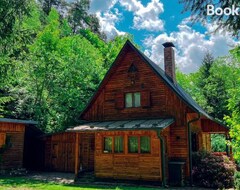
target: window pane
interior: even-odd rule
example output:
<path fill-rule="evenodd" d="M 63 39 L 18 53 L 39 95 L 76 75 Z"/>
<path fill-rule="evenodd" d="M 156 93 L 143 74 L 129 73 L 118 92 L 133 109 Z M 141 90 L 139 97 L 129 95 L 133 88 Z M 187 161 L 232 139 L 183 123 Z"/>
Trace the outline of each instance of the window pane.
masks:
<path fill-rule="evenodd" d="M 136 92 L 138 93 L 134 93 L 134 107 L 140 107 L 141 105 L 141 97 L 140 92 Z"/>
<path fill-rule="evenodd" d="M 126 93 L 125 96 L 125 107 L 128 107 L 126 108 L 131 107 L 132 107 L 132 93 Z"/>
<path fill-rule="evenodd" d="M 114 140 L 114 152 L 117 153 L 123 153 L 123 137 L 121 136 L 116 136 Z"/>
<path fill-rule="evenodd" d="M 128 152 L 131 153 L 138 153 L 138 137 L 132 136 L 128 138 Z"/>
<path fill-rule="evenodd" d="M 150 153 L 150 137 L 146 136 L 141 136 L 140 139 L 140 147 L 141 153 Z"/>
<path fill-rule="evenodd" d="M 111 153 L 112 151 L 112 137 L 104 137 L 104 153 Z"/>

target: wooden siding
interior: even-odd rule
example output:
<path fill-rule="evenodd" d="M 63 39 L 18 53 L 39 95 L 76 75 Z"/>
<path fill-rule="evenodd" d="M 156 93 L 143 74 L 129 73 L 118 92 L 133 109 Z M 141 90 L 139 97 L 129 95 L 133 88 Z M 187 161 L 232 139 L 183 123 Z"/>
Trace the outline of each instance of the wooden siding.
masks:
<path fill-rule="evenodd" d="M 94 169 L 94 161 L 95 143 L 95 134 L 93 133 L 80 133 L 79 136 L 79 148 L 80 146 L 79 164 L 83 171 L 93 171 Z"/>
<path fill-rule="evenodd" d="M 58 133 L 60 134 L 55 134 L 49 137 L 46 137 L 45 142 L 45 166 L 47 170 L 55 171 L 68 172 L 74 172 L 74 158 L 75 137 L 75 133 Z"/>
<path fill-rule="evenodd" d="M 95 142 L 96 147 L 95 158 L 95 173 L 96 177 L 102 178 L 123 179 L 141 180 L 156 181 L 161 181 L 161 163 L 160 142 L 155 131 L 116 131 L 114 132 L 97 132 L 96 135 L 96 144 Z M 151 154 L 136 154 L 127 152 L 127 145 L 128 135 L 137 135 L 135 136 L 147 135 L 151 137 Z M 118 135 L 124 136 L 124 153 L 103 153 L 103 137 L 108 136 L 120 136 Z"/>
<path fill-rule="evenodd" d="M 113 68 L 111 72 L 112 74 L 105 86 L 99 90 L 98 95 L 95 101 L 83 115 L 83 119 L 92 121 L 113 120 L 135 119 L 144 118 L 152 118 L 167 117 L 171 116 L 175 118 L 178 126 L 182 126 L 186 123 L 185 120 L 186 106 L 176 95 L 153 71 L 133 50 L 129 49 L 129 50 L 119 63 L 117 63 L 117 66 Z M 142 92 L 142 94 L 146 94 L 147 91 L 150 97 L 146 97 L 146 99 L 150 98 L 151 105 L 144 105 L 139 108 L 128 108 L 122 109 L 123 103 L 117 98 L 123 98 L 123 94 L 127 92 Z M 131 80 L 128 73 L 129 68 L 133 62 L 137 68 L 138 71 L 135 77 L 135 82 L 132 86 Z M 116 109 L 116 104 L 119 109 Z"/>
<path fill-rule="evenodd" d="M 148 118 L 171 117 L 175 117 L 175 123 L 169 128 L 169 137 L 166 137 L 168 144 L 168 151 L 166 160 L 170 160 L 172 158 L 178 158 L 186 161 L 186 175 L 189 175 L 188 166 L 188 145 L 187 124 L 187 120 L 186 116 L 187 112 L 192 111 L 186 105 L 153 71 L 134 51 L 128 50 L 126 54 L 112 70 L 112 74 L 104 87 L 99 90 L 98 95 L 96 99 L 83 116 L 83 119 L 93 121 L 116 120 L 137 119 Z M 119 98 L 124 97 L 123 94 L 127 92 L 141 92 L 143 97 L 142 102 L 143 106 L 139 108 L 123 108 L 123 98 L 121 102 Z M 131 80 L 129 77 L 128 70 L 133 61 L 138 70 L 138 71 L 135 77 L 135 81 L 134 85 L 131 84 Z M 113 161 L 118 158 L 112 157 Z M 148 100 L 146 104 L 144 103 Z"/>
<path fill-rule="evenodd" d="M 54 171 L 67 172 L 74 172 L 75 168 L 75 151 L 76 133 L 69 133 L 65 133 L 53 134 L 53 135 L 46 137 L 45 138 L 45 166 L 46 170 Z M 94 134 L 92 133 L 81 133 L 78 135 L 79 139 L 79 146 L 78 144 L 79 149 L 79 153 L 78 157 L 79 161 L 79 168 L 80 170 L 80 166 L 82 170 L 87 171 L 92 171 L 94 168 Z"/>
<path fill-rule="evenodd" d="M 1 122 L 0 125 L 0 133 L 5 134 L 10 137 L 11 146 L 8 150 L 3 153 L 2 158 L 2 163 L 0 167 L 0 169 L 7 169 L 18 168 L 22 167 L 23 163 L 23 158 L 24 140 L 24 136 L 25 128 L 24 124 L 5 123 Z"/>
<path fill-rule="evenodd" d="M 228 133 L 229 129 L 226 128 L 220 125 L 219 124 L 208 119 L 201 119 L 201 127 L 203 132 L 216 133 Z"/>
<path fill-rule="evenodd" d="M 6 133 L 0 133 L 0 147 L 1 147 L 5 144 L 6 140 Z"/>
<path fill-rule="evenodd" d="M 198 137 L 199 139 L 199 150 L 211 151 L 211 134 L 207 133 L 203 133 L 201 132 Z"/>

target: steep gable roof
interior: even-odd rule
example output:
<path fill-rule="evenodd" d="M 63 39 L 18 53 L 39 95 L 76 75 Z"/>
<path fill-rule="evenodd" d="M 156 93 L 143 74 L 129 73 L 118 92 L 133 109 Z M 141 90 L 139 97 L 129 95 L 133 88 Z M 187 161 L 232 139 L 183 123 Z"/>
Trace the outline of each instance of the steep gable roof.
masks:
<path fill-rule="evenodd" d="M 149 65 L 152 69 L 163 81 L 168 87 L 173 90 L 180 99 L 184 102 L 193 110 L 213 121 L 223 126 L 224 127 L 229 128 L 212 117 L 201 108 L 193 99 L 180 85 L 176 83 L 174 84 L 172 81 L 165 73 L 162 69 L 139 50 L 128 40 L 127 40 L 117 57 L 113 63 L 102 81 L 99 86 L 97 90 L 83 111 L 80 117 L 86 112 L 97 97 L 100 89 L 105 85 L 109 78 L 110 78 L 113 67 L 115 67 L 121 56 L 125 54 L 126 53 L 125 48 L 129 47 L 133 50 L 143 59 L 145 63 Z"/>

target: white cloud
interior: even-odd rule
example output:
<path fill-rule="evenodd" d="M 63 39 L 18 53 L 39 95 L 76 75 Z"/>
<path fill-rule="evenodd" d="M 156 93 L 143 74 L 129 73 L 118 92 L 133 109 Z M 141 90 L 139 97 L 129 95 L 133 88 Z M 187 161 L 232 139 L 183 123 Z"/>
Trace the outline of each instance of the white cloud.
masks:
<path fill-rule="evenodd" d="M 197 70 L 200 66 L 205 53 L 209 50 L 215 57 L 227 55 L 229 50 L 237 44 L 233 39 L 229 33 L 220 30 L 219 32 L 215 33 L 210 33 L 215 26 L 211 25 L 206 25 L 207 33 L 201 33 L 189 27 L 188 24 L 187 19 L 184 19 L 182 23 L 178 25 L 178 31 L 170 33 L 169 35 L 165 33 L 159 35 L 155 38 L 151 36 L 145 39 L 143 42 L 147 49 L 146 49 L 145 53 L 150 56 L 151 59 L 157 63 L 163 68 L 163 48 L 162 44 L 167 41 L 170 41 L 174 43 L 176 47 L 176 63 L 178 68 L 182 71 L 186 73 L 193 72 Z"/>
<path fill-rule="evenodd" d="M 102 12 L 107 11 L 114 7 L 114 5 L 119 1 L 117 0 L 91 0 L 90 5 L 90 11 L 91 13 Z"/>
<path fill-rule="evenodd" d="M 164 23 L 159 17 L 160 14 L 163 13 L 164 10 L 163 5 L 159 0 L 150 0 L 152 1 L 148 3 L 146 7 L 144 7 L 140 1 L 134 0 L 120 0 L 120 5 L 124 7 L 128 11 L 133 12 L 134 17 L 133 20 L 133 28 L 137 29 L 138 30 L 144 29 L 150 31 L 160 31 L 164 30 Z"/>
<path fill-rule="evenodd" d="M 99 19 L 100 23 L 101 29 L 106 34 L 108 39 L 111 39 L 117 35 L 122 35 L 126 33 L 123 31 L 119 31 L 116 26 L 119 21 L 123 18 L 123 15 L 119 13 L 118 9 L 115 8 L 117 3 L 128 11 L 133 12 L 133 24 L 132 28 L 139 30 L 156 31 L 164 31 L 164 22 L 158 17 L 164 11 L 162 3 L 158 0 L 152 0 L 145 6 L 138 0 L 91 0 L 90 7 L 90 13 L 96 14 Z"/>
<path fill-rule="evenodd" d="M 115 25 L 120 19 L 121 18 L 121 14 L 119 12 L 116 8 L 112 10 L 114 11 L 108 11 L 103 13 L 99 12 L 96 13 L 96 14 L 99 19 L 100 24 L 102 32 L 103 30 L 107 36 L 108 39 L 111 39 L 118 35 L 124 35 L 125 33 L 126 32 L 119 31 L 115 26 Z"/>
<path fill-rule="evenodd" d="M 143 8 L 143 6 L 140 1 L 134 0 L 120 0 L 120 4 L 124 7 L 126 8 L 126 10 L 133 12 L 139 11 L 138 10 Z"/>

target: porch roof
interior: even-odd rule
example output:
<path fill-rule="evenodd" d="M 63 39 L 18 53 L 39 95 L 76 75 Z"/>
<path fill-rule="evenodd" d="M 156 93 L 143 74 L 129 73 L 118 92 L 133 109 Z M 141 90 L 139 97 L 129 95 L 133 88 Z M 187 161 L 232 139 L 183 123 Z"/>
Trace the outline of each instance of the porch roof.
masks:
<path fill-rule="evenodd" d="M 108 131 L 113 130 L 111 131 L 118 130 L 144 130 L 159 129 L 161 130 L 171 125 L 175 120 L 172 118 L 166 118 L 164 119 L 152 119 L 132 120 L 128 120 L 112 121 L 92 122 L 87 123 L 71 128 L 69 128 L 65 131 L 72 132 L 70 131 L 75 132 L 80 131 L 78 132 L 87 131 Z"/>

